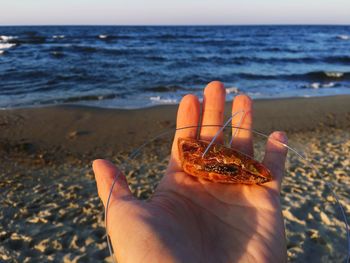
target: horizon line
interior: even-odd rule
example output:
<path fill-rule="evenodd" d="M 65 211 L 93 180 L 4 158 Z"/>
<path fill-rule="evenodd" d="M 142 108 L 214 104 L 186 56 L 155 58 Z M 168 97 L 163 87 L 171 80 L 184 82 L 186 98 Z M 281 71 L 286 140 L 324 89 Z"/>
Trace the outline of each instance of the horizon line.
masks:
<path fill-rule="evenodd" d="M 211 26 L 215 27 L 216 26 L 350 26 L 350 24 L 334 23 L 299 23 L 301 24 L 293 23 L 270 23 L 272 24 L 266 23 L 267 24 L 263 23 L 259 24 L 0 24 L 0 27 L 14 27 L 19 26 L 17 27 L 44 26 L 115 26 L 124 27 L 122 26 L 129 27 L 133 26 L 136 27 L 150 26 L 159 27 L 190 27 L 190 26 L 194 27 L 199 26 L 197 27 L 205 26 L 209 27 Z"/>

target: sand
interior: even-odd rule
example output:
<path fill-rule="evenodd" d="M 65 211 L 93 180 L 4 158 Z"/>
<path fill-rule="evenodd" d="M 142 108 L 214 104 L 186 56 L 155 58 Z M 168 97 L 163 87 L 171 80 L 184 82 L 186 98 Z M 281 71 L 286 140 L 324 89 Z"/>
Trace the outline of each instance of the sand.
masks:
<path fill-rule="evenodd" d="M 106 245 L 103 218 L 103 208 L 96 192 L 96 187 L 90 165 L 94 158 L 107 158 L 121 165 L 126 163 L 126 154 L 147 139 L 165 130 L 173 130 L 175 123 L 176 106 L 163 106 L 139 110 L 115 110 L 65 105 L 52 107 L 0 111 L 0 262 L 110 262 Z M 313 170 L 293 154 L 289 155 L 286 175 L 283 185 L 282 197 L 283 211 L 287 231 L 288 257 L 291 262 L 340 262 L 345 260 L 346 252 L 345 226 L 327 183 L 331 184 L 342 204 L 349 219 L 350 209 L 350 172 L 350 96 L 329 97 L 300 99 L 257 100 L 255 104 L 255 128 L 266 133 L 276 130 L 287 130 L 291 145 L 304 154 L 308 155 L 318 171 Z M 147 199 L 159 181 L 166 166 L 171 133 L 146 147 L 134 162 L 127 162 L 128 166 L 125 171 L 132 190 L 139 198 Z"/>

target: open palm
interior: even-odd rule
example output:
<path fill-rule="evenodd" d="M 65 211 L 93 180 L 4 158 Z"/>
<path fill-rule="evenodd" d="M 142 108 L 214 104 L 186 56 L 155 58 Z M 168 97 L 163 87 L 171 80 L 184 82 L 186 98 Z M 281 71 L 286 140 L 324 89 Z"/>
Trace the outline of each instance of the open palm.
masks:
<path fill-rule="evenodd" d="M 99 195 L 105 206 L 114 177 L 119 174 L 109 205 L 108 222 L 108 230 L 116 257 L 119 263 L 132 262 L 286 262 L 285 233 L 279 198 L 280 185 L 283 175 L 286 149 L 275 141 L 287 142 L 283 132 L 275 132 L 269 137 L 274 139 L 267 142 L 264 163 L 270 170 L 273 176 L 273 181 L 262 185 L 221 184 L 193 178 L 182 170 L 178 154 L 177 139 L 181 137 L 196 137 L 198 131 L 194 128 L 176 131 L 168 169 L 151 199 L 147 201 L 140 201 L 132 196 L 125 178 L 115 166 L 104 160 L 96 160 L 93 164 Z M 224 116 L 225 91 L 221 82 L 212 82 L 205 88 L 202 115 L 202 125 L 222 125 Z M 252 101 L 245 94 L 236 97 L 233 103 L 232 112 L 243 110 L 246 114 L 240 126 L 249 130 L 240 130 L 236 135 L 232 147 L 253 156 L 253 144 L 250 129 L 252 125 Z M 200 105 L 196 96 L 186 95 L 180 103 L 177 119 L 177 127 L 196 126 L 200 119 Z M 209 140 L 218 132 L 219 127 L 202 127 L 200 131 L 200 139 Z M 235 118 L 232 123 L 238 123 Z M 222 140 L 222 134 L 218 140 Z"/>

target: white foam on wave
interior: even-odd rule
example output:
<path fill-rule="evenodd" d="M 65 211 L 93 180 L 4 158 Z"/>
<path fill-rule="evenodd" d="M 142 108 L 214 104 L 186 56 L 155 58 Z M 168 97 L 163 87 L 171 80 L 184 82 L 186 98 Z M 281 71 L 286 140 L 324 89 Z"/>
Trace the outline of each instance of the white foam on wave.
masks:
<path fill-rule="evenodd" d="M 343 40 L 350 40 L 350 35 L 338 35 L 337 38 Z"/>
<path fill-rule="evenodd" d="M 226 94 L 233 94 L 231 93 L 236 94 L 239 92 L 239 89 L 236 87 L 229 87 L 231 88 L 226 88 Z"/>
<path fill-rule="evenodd" d="M 335 86 L 335 83 L 333 82 L 328 83 L 324 83 L 314 82 L 315 83 L 311 83 L 309 86 L 309 87 L 314 89 L 325 88 L 330 88 Z"/>
<path fill-rule="evenodd" d="M 109 36 L 107 35 L 99 35 L 99 38 L 101 39 L 105 39 Z"/>
<path fill-rule="evenodd" d="M 17 45 L 13 43 L 8 43 L 9 40 L 17 38 L 14 36 L 10 36 L 0 35 L 0 55 L 4 54 L 5 50 L 15 46 Z"/>
<path fill-rule="evenodd" d="M 0 35 L 0 41 L 3 42 L 8 42 L 8 41 L 16 38 L 18 37 L 12 36 L 10 36 Z"/>
<path fill-rule="evenodd" d="M 319 89 L 321 85 L 321 83 L 316 82 L 311 84 L 310 83 L 310 87 L 314 89 Z"/>
<path fill-rule="evenodd" d="M 156 102 L 162 104 L 172 104 L 177 103 L 177 100 L 175 99 L 166 98 L 162 98 L 159 96 L 152 96 L 154 97 L 150 97 L 150 99 L 152 102 Z"/>
<path fill-rule="evenodd" d="M 0 50 L 8 49 L 12 47 L 16 46 L 16 44 L 6 43 L 0 43 Z"/>
<path fill-rule="evenodd" d="M 323 84 L 323 87 L 328 88 L 336 86 L 335 85 L 335 83 L 333 82 L 329 82 L 331 83 L 327 83 Z"/>
<path fill-rule="evenodd" d="M 65 38 L 65 35 L 54 35 L 53 38 L 56 39 L 61 39 Z"/>
<path fill-rule="evenodd" d="M 344 74 L 345 73 L 339 72 L 325 72 L 325 75 L 328 77 L 337 78 L 341 78 Z"/>

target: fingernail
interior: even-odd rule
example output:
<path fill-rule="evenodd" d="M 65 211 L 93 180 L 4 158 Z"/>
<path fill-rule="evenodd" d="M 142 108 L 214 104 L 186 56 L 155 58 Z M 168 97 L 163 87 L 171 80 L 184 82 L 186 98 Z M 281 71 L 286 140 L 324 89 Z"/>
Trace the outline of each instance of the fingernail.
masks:
<path fill-rule="evenodd" d="M 274 139 L 282 143 L 287 144 L 288 142 L 288 138 L 285 132 L 281 131 L 276 131 L 278 132 L 274 132 L 272 135 L 273 139 Z"/>

